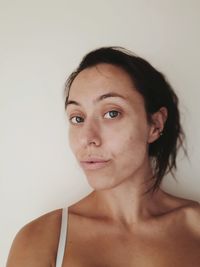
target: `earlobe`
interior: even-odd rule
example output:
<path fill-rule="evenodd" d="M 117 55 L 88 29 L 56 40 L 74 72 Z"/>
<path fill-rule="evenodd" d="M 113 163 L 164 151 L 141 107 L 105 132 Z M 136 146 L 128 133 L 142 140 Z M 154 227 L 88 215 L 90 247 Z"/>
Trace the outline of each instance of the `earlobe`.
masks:
<path fill-rule="evenodd" d="M 164 126 L 167 119 L 167 109 L 164 107 L 163 107 L 158 110 L 158 111 L 153 114 L 152 113 L 151 122 L 152 120 L 149 133 L 148 143 L 152 143 L 162 136 L 164 133 Z"/>

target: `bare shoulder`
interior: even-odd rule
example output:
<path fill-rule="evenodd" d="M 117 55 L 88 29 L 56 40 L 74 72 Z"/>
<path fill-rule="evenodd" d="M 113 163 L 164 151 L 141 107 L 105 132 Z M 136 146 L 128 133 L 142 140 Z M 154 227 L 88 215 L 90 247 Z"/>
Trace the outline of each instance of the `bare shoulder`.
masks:
<path fill-rule="evenodd" d="M 177 208 L 173 209 L 175 210 L 174 214 L 177 214 L 177 218 L 179 221 L 179 218 L 182 222 L 190 232 L 192 232 L 200 241 L 200 203 L 196 201 L 189 199 L 174 197 L 174 199 L 177 204 Z"/>
<path fill-rule="evenodd" d="M 192 201 L 192 203 L 191 203 L 185 207 L 184 211 L 186 216 L 186 221 L 188 225 L 195 234 L 195 235 L 199 237 L 200 240 L 200 203 L 196 201 Z"/>
<path fill-rule="evenodd" d="M 164 208 L 165 212 L 164 212 L 162 217 L 168 221 L 169 221 L 169 224 L 174 222 L 178 224 L 180 223 L 186 227 L 193 232 L 200 237 L 200 203 L 194 200 L 175 196 L 164 191 L 162 191 L 164 196 L 163 199 L 165 200 L 160 202 L 164 204 Z"/>
<path fill-rule="evenodd" d="M 30 222 L 20 229 L 16 235 L 13 241 L 9 254 L 6 267 L 23 267 L 27 266 L 32 267 L 47 267 L 54 266 L 59 236 L 61 219 L 62 210 L 58 209 L 45 214 Z"/>

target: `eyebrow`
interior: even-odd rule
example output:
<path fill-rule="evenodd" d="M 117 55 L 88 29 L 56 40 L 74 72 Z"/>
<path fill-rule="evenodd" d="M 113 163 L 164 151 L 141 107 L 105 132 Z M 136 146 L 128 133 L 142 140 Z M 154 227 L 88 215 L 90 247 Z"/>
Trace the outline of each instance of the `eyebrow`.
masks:
<path fill-rule="evenodd" d="M 112 97 L 116 97 L 121 98 L 125 100 L 127 100 L 127 98 L 117 93 L 111 92 L 110 93 L 104 94 L 100 96 L 99 96 L 93 101 L 96 103 L 108 98 Z M 66 103 L 66 108 L 70 105 L 74 104 L 75 105 L 80 106 L 82 105 L 78 102 L 73 100 L 68 100 Z"/>

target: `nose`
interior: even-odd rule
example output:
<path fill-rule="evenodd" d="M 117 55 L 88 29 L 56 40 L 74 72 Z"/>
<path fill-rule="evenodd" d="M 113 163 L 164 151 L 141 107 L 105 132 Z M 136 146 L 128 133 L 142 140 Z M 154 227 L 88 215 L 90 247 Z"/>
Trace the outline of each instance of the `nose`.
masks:
<path fill-rule="evenodd" d="M 98 120 L 94 118 L 93 120 L 88 120 L 87 122 L 85 121 L 83 128 L 82 126 L 81 136 L 80 134 L 81 143 L 85 146 L 100 146 L 102 142 L 101 138 L 101 134 L 100 127 L 97 121 Z"/>

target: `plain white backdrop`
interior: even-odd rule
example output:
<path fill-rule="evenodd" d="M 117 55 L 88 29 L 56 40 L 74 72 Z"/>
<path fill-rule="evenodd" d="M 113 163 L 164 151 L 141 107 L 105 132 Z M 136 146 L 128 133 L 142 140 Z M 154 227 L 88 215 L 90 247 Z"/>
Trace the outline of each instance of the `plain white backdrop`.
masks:
<path fill-rule="evenodd" d="M 67 121 L 64 109 L 64 84 L 67 77 L 74 69 L 86 53 L 93 49 L 101 46 L 116 45 L 123 46 L 148 60 L 157 68 L 164 73 L 175 89 L 180 99 L 181 118 L 187 137 L 187 145 L 190 162 L 180 152 L 178 160 L 177 183 L 169 176 L 165 178 L 162 187 L 167 191 L 175 195 L 200 201 L 200 129 L 199 125 L 200 107 L 199 103 L 200 95 L 200 81 L 199 77 L 200 61 L 200 1 L 196 0 L 103 0 L 99 1 L 91 0 L 80 1 L 70 0 L 58 0 L 54 1 L 46 0 L 19 0 L 15 1 L 7 0 L 0 0 L 0 167 L 0 266 L 4 266 L 13 238 L 23 225 L 49 211 L 69 205 L 83 197 L 91 191 L 82 172 L 79 168 L 71 152 L 68 144 Z"/>

